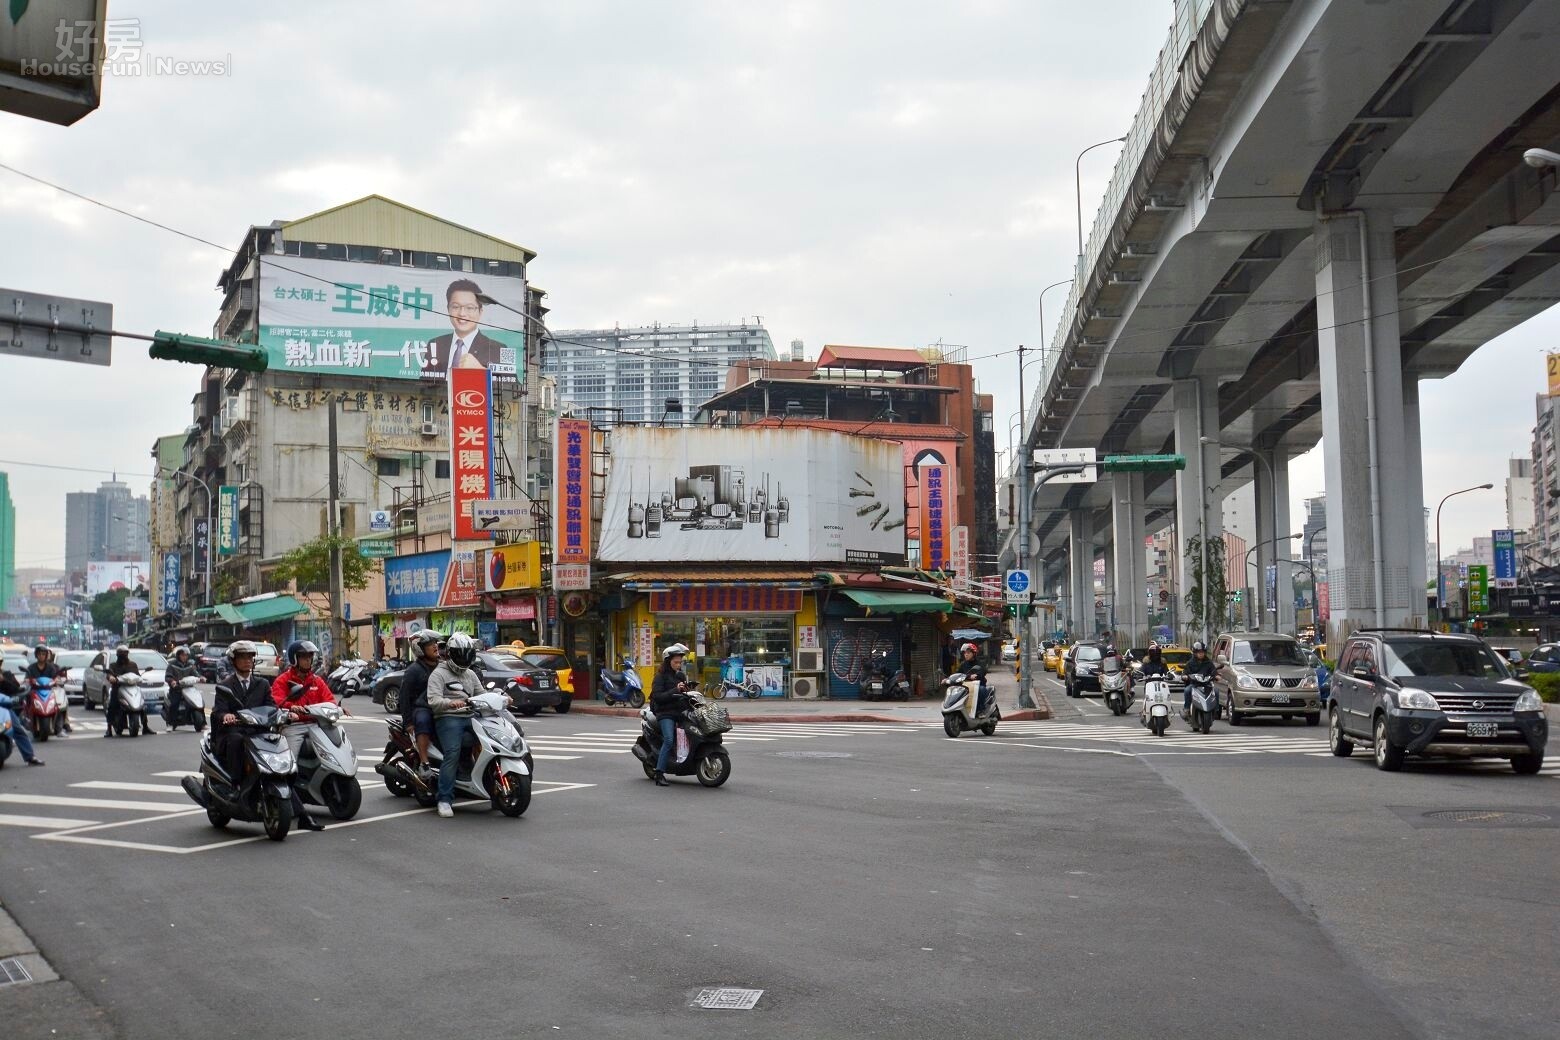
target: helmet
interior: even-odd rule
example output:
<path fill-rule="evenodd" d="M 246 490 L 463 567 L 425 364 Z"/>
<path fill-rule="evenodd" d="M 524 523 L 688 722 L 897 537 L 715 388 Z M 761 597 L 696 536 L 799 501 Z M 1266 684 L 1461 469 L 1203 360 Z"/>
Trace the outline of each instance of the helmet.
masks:
<path fill-rule="evenodd" d="M 115 649 L 116 655 L 121 656 L 129 656 L 130 648 L 125 644 L 118 644 Z"/>
<path fill-rule="evenodd" d="M 1192 645 L 1191 649 L 1193 653 L 1205 653 L 1207 649 L 1206 645 L 1201 641 L 1195 641 Z"/>
<path fill-rule="evenodd" d="M 311 640 L 293 641 L 287 648 L 286 655 L 289 666 L 296 668 L 298 664 L 298 657 L 303 654 L 318 655 L 320 650 Z"/>
<path fill-rule="evenodd" d="M 422 656 L 425 652 L 425 648 L 430 644 L 440 646 L 444 644 L 446 638 L 442 633 L 429 629 L 424 629 L 413 638 L 413 645 L 418 655 Z"/>
<path fill-rule="evenodd" d="M 188 646 L 181 644 L 176 647 L 173 652 L 173 655 L 176 659 L 180 654 L 187 655 L 190 653 Z"/>
<path fill-rule="evenodd" d="M 680 655 L 685 656 L 689 653 L 689 649 L 683 644 L 677 642 L 666 647 L 663 651 L 663 663 L 670 660 L 671 657 Z"/>
<path fill-rule="evenodd" d="M 475 662 L 478 649 L 478 645 L 473 637 L 464 633 L 457 632 L 449 637 L 446 644 L 446 648 L 449 659 L 456 666 L 462 668 L 468 668 Z"/>
<path fill-rule="evenodd" d="M 1152 651 L 1160 649 L 1159 644 L 1155 641 L 1151 641 L 1148 646 L 1148 650 Z"/>
<path fill-rule="evenodd" d="M 977 648 L 973 642 L 965 642 L 960 648 L 960 653 L 972 652 L 970 653 L 978 652 Z"/>
<path fill-rule="evenodd" d="M 225 657 L 230 661 L 241 655 L 255 656 L 257 652 L 255 645 L 249 640 L 236 640 L 228 645 L 225 651 Z"/>

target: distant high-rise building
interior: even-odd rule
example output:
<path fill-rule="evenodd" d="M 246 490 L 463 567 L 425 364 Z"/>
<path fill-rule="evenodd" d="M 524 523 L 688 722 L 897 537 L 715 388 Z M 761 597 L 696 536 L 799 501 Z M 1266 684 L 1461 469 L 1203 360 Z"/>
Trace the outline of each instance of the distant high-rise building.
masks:
<path fill-rule="evenodd" d="M 805 360 L 805 356 L 804 341 L 800 339 L 793 339 L 790 343 L 790 360 L 794 362 L 800 362 Z"/>
<path fill-rule="evenodd" d="M 8 609 L 15 592 L 15 511 L 9 487 L 8 473 L 0 472 L 0 609 Z"/>
<path fill-rule="evenodd" d="M 1530 528 L 1529 551 L 1544 566 L 1553 566 L 1560 561 L 1560 465 L 1557 461 L 1556 436 L 1560 418 L 1560 396 L 1553 397 L 1539 393 L 1536 397 L 1536 422 L 1533 434 L 1530 463 L 1532 490 L 1533 523 Z"/>
<path fill-rule="evenodd" d="M 1514 531 L 1526 531 L 1531 529 L 1534 523 L 1534 481 L 1532 460 L 1528 458 L 1511 458 L 1509 462 L 1509 470 L 1506 482 L 1506 526 Z"/>
<path fill-rule="evenodd" d="M 1306 518 L 1303 528 L 1302 555 L 1312 567 L 1318 581 L 1327 581 L 1327 552 L 1326 499 L 1324 494 L 1304 500 Z"/>
<path fill-rule="evenodd" d="M 102 482 L 97 491 L 68 493 L 66 504 L 66 566 L 69 573 L 85 572 L 89 560 L 145 561 L 150 557 L 150 502 L 146 496 L 134 496 L 126 483 L 116 480 Z"/>
<path fill-rule="evenodd" d="M 66 556 L 65 563 L 67 575 L 84 574 L 98 544 L 95 522 L 98 500 L 95 492 L 71 492 L 66 495 Z"/>

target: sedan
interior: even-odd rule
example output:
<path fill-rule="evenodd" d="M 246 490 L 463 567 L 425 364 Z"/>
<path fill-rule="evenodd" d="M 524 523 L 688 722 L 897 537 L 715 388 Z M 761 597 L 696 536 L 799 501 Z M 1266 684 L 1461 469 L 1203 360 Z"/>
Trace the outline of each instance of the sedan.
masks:
<path fill-rule="evenodd" d="M 555 706 L 560 713 L 566 712 L 575 693 L 572 663 L 563 649 L 550 646 L 527 646 L 519 655 L 521 660 L 536 667 L 548 669 L 555 673 L 559 690 L 568 695 L 560 706 Z"/>
<path fill-rule="evenodd" d="M 145 705 L 148 712 L 153 715 L 160 710 L 166 688 L 164 674 L 168 663 L 161 653 L 150 649 L 134 648 L 130 652 L 130 660 L 139 667 Z M 101 652 L 94 655 L 84 674 L 83 699 L 86 709 L 92 710 L 103 706 L 108 696 L 108 666 L 114 658 L 114 654 Z"/>
<path fill-rule="evenodd" d="M 511 697 L 517 710 L 528 716 L 537 714 L 543 707 L 553 707 L 561 713 L 569 710 L 573 698 L 560 692 L 554 673 L 548 669 L 530 664 L 512 655 L 485 651 L 478 654 L 473 670 L 482 685 L 504 693 Z M 371 697 L 375 703 L 382 704 L 387 712 L 397 713 L 401 710 L 400 693 L 405 665 L 381 675 L 372 688 Z"/>
<path fill-rule="evenodd" d="M 68 701 L 72 703 L 82 703 L 84 699 L 84 690 L 85 676 L 95 655 L 92 650 L 62 651 L 56 654 L 56 664 L 67 671 L 64 686 Z"/>

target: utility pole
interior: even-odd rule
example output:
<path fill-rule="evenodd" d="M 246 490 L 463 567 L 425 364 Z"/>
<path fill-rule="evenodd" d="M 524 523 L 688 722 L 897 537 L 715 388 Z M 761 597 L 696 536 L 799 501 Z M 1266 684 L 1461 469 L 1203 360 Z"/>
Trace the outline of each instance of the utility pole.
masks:
<path fill-rule="evenodd" d="M 333 397 L 328 406 L 328 474 L 329 484 L 327 526 L 330 549 L 329 565 L 331 654 L 338 659 L 343 653 L 346 646 L 342 623 L 343 605 L 343 569 L 340 540 L 340 515 L 339 492 L 337 406 Z"/>
<path fill-rule="evenodd" d="M 1017 557 L 1017 570 L 1026 571 L 1029 565 L 1031 514 L 1030 462 L 1032 457 L 1027 438 L 1027 413 L 1024 388 L 1024 364 L 1025 346 L 1021 343 L 1018 347 L 1018 375 L 1020 407 L 1019 470 L 1021 484 L 1019 510 L 1020 530 Z M 1026 604 L 1020 603 L 1015 607 L 1018 623 L 1018 656 L 1020 683 L 1018 703 L 1021 708 L 1031 708 L 1035 706 L 1032 694 L 1031 660 L 1028 609 Z"/>

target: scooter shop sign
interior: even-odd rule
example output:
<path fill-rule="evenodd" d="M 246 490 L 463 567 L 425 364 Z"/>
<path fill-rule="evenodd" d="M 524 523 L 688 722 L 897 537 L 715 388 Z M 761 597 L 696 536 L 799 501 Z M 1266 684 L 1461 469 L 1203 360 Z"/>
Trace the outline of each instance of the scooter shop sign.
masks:
<path fill-rule="evenodd" d="M 238 486 L 224 485 L 219 487 L 217 510 L 217 550 L 219 555 L 233 555 L 236 551 L 239 532 L 238 503 Z"/>

